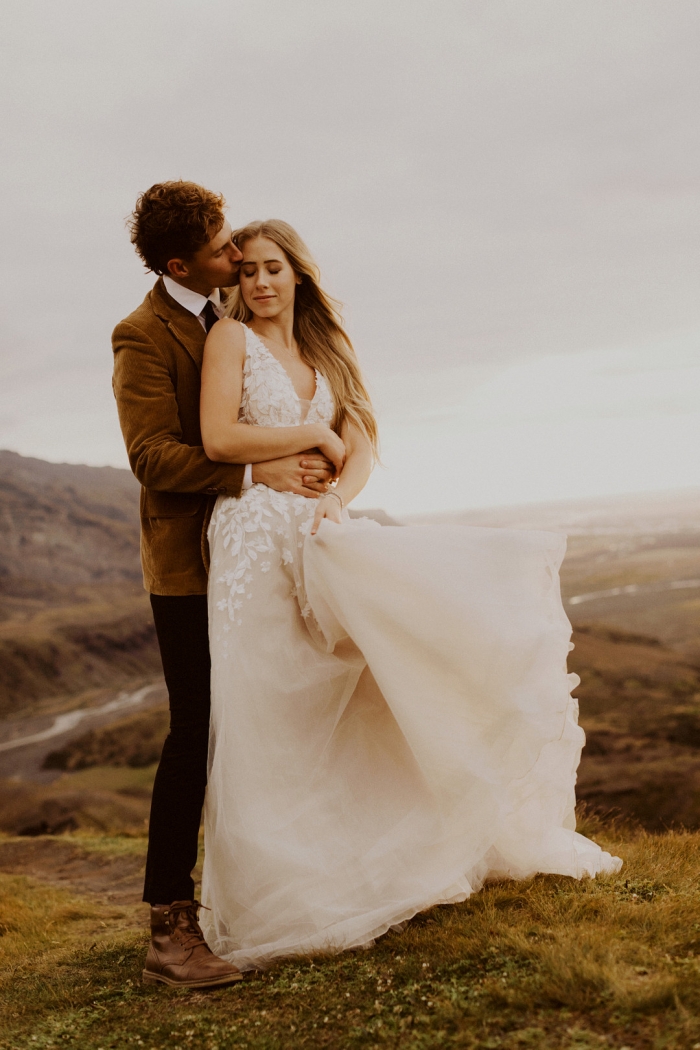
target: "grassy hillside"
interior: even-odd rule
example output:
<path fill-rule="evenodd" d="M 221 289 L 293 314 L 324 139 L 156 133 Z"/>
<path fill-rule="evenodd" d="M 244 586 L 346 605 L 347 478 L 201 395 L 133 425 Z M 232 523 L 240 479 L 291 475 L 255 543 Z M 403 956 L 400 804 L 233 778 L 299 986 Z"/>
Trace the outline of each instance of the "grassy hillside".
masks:
<path fill-rule="evenodd" d="M 600 809 L 612 809 L 654 831 L 677 825 L 700 829 L 700 668 L 655 639 L 599 625 L 581 625 L 574 633 L 575 646 L 568 665 L 581 676 L 581 685 L 574 691 L 579 700 L 581 722 L 587 737 L 577 783 L 577 797 Z"/>
<path fill-rule="evenodd" d="M 473 1050 L 590 1050 L 601 1047 L 635 1050 L 689 1050 L 700 1041 L 700 835 L 685 833 L 651 836 L 597 828 L 597 838 L 626 861 L 620 875 L 580 882 L 553 876 L 493 884 L 463 904 L 433 909 L 363 952 L 289 960 L 230 989 L 192 993 L 141 985 L 140 974 L 146 947 L 142 906 L 133 904 L 144 847 L 143 839 L 76 838 L 0 841 L 0 1037 L 0 1050 L 75 1048 L 81 1050 L 124 1050 L 135 1047 L 202 1050 L 328 1048 L 469 1048 Z"/>

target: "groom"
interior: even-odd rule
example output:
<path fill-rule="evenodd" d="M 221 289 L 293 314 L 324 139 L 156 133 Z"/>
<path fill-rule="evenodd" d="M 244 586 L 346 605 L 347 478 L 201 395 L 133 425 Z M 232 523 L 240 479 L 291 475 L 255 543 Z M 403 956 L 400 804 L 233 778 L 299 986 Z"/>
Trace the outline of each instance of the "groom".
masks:
<path fill-rule="evenodd" d="M 151 940 L 143 980 L 185 987 L 221 986 L 242 978 L 239 970 L 212 954 L 201 935 L 191 873 L 197 861 L 198 833 L 206 786 L 210 692 L 210 663 L 207 616 L 208 524 L 217 494 L 237 496 L 258 481 L 275 489 L 317 498 L 331 477 L 331 466 L 317 451 L 249 465 L 213 463 L 204 454 L 199 423 L 200 373 L 206 334 L 223 312 L 220 289 L 237 284 L 241 253 L 233 243 L 222 197 L 188 181 L 157 183 L 139 197 L 130 221 L 131 240 L 147 269 L 160 276 L 142 304 L 113 330 L 114 388 L 122 430 L 132 470 L 141 484 L 141 556 L 145 586 L 149 593 L 170 703 L 170 730 L 165 742 L 154 784 L 143 900 L 151 904 Z"/>

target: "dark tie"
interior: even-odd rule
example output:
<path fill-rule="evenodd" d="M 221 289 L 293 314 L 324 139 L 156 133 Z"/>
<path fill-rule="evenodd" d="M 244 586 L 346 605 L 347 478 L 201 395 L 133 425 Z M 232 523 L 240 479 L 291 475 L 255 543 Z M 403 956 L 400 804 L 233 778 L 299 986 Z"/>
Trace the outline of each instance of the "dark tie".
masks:
<path fill-rule="evenodd" d="M 208 333 L 212 327 L 219 319 L 211 300 L 207 300 L 206 304 L 199 316 L 203 318 L 206 332 Z"/>

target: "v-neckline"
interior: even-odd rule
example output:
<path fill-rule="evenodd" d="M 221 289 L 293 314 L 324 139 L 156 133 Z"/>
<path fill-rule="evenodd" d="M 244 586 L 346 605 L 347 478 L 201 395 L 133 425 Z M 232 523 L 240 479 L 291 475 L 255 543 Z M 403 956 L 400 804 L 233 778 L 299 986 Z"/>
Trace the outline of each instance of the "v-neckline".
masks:
<path fill-rule="evenodd" d="M 251 333 L 264 351 L 279 367 L 288 381 L 292 391 L 297 400 L 300 404 L 305 403 L 310 406 L 315 401 L 319 391 L 319 374 L 318 369 L 314 368 L 315 380 L 315 390 L 312 399 L 303 398 L 299 395 L 294 385 L 291 375 L 285 367 L 268 348 L 254 330 L 247 325 L 242 325 Z"/>

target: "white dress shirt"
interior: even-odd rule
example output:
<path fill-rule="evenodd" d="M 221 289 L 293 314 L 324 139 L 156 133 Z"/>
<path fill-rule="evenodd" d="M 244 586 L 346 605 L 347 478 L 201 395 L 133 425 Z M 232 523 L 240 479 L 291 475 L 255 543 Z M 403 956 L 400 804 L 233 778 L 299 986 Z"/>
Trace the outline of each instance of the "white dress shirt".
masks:
<path fill-rule="evenodd" d="M 220 298 L 220 289 L 216 287 L 208 297 L 187 288 L 164 274 L 163 279 L 167 292 L 180 305 L 189 312 L 196 316 L 206 332 L 205 318 L 201 315 L 208 301 L 212 303 L 216 314 L 220 319 L 223 315 L 223 310 Z M 244 491 L 252 486 L 252 464 L 245 465 L 244 477 L 242 487 Z"/>
<path fill-rule="evenodd" d="M 218 317 L 223 316 L 223 310 L 220 299 L 220 289 L 216 287 L 210 295 L 206 297 L 180 284 L 165 274 L 163 278 L 166 289 L 172 298 L 181 306 L 196 316 L 206 331 L 205 319 L 201 315 L 206 305 L 207 301 L 211 301 Z"/>

